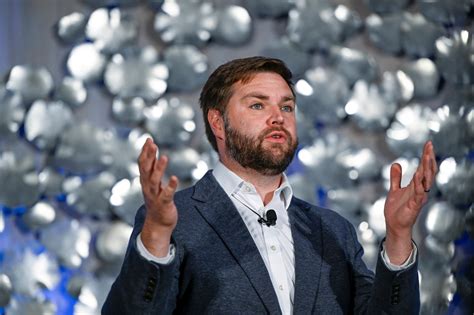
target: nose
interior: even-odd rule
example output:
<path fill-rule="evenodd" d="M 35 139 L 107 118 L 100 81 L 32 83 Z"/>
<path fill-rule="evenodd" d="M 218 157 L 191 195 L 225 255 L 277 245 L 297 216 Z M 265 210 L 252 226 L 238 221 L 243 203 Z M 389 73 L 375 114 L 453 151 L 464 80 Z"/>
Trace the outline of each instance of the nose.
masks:
<path fill-rule="evenodd" d="M 270 115 L 268 119 L 268 124 L 271 125 L 282 125 L 284 121 L 284 119 L 281 111 L 279 106 L 271 106 L 271 110 Z"/>

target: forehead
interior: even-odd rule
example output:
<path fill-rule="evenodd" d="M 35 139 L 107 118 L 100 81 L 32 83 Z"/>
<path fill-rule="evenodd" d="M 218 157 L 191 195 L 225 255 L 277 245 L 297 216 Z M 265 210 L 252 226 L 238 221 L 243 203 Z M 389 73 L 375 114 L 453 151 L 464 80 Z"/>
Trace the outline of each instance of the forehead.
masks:
<path fill-rule="evenodd" d="M 270 95 L 273 94 L 276 96 L 292 96 L 293 92 L 288 84 L 283 77 L 276 73 L 270 72 L 260 72 L 251 75 L 233 84 L 232 89 L 232 96 L 242 96 L 248 93 L 257 92 Z"/>

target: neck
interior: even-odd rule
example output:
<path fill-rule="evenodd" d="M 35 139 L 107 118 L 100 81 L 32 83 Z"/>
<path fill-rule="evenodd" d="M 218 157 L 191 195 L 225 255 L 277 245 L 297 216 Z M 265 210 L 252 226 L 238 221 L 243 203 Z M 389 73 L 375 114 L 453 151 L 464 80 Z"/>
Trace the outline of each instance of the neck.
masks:
<path fill-rule="evenodd" d="M 245 181 L 251 183 L 256 189 L 260 196 L 262 200 L 264 205 L 268 204 L 272 200 L 274 192 L 281 184 L 283 178 L 281 173 L 276 175 L 265 175 L 260 173 L 253 169 L 243 167 L 238 163 L 234 160 L 230 158 L 221 157 L 220 160 L 227 168 L 236 174 Z"/>

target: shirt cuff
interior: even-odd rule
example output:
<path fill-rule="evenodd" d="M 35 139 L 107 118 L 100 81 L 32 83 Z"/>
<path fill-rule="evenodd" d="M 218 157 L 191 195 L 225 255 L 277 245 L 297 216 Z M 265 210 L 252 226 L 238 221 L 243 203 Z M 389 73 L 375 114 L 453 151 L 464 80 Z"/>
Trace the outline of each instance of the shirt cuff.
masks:
<path fill-rule="evenodd" d="M 399 265 L 392 264 L 386 252 L 385 245 L 385 243 L 382 244 L 382 259 L 387 268 L 392 271 L 399 271 L 407 269 L 413 265 L 415 263 L 417 255 L 417 248 L 416 244 L 412 241 L 413 248 L 408 258 L 403 264 Z"/>
<path fill-rule="evenodd" d="M 168 264 L 172 262 L 175 256 L 175 246 L 172 244 L 170 244 L 169 249 L 167 256 L 163 257 L 157 257 L 150 253 L 146 248 L 143 243 L 141 239 L 141 232 L 136 239 L 136 244 L 140 255 L 149 261 L 154 262 L 160 264 Z"/>

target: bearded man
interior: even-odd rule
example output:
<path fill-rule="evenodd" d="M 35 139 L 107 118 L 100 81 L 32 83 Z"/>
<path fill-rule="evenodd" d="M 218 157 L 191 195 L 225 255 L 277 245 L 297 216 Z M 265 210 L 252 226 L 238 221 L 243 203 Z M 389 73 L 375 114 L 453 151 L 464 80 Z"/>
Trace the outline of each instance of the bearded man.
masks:
<path fill-rule="evenodd" d="M 156 160 L 157 147 L 151 139 L 147 140 L 139 157 L 140 177 L 145 203 L 138 211 L 124 263 L 103 307 L 103 314 L 386 314 L 419 314 L 419 296 L 416 247 L 412 240 L 412 228 L 430 189 L 437 167 L 432 142 L 425 144 L 420 164 L 409 185 L 401 189 L 401 166 L 395 163 L 391 169 L 391 184 L 384 210 L 387 234 L 381 245 L 375 274 L 368 270 L 362 259 L 363 251 L 352 225 L 335 212 L 312 205 L 295 197 L 284 171 L 292 160 L 297 147 L 295 100 L 290 70 L 280 60 L 261 57 L 232 60 L 216 69 L 203 88 L 200 99 L 208 139 L 219 156 L 219 164 L 193 186 L 175 193 L 179 180 L 173 175 L 166 185 L 161 182 L 168 161 L 165 155 Z"/>

